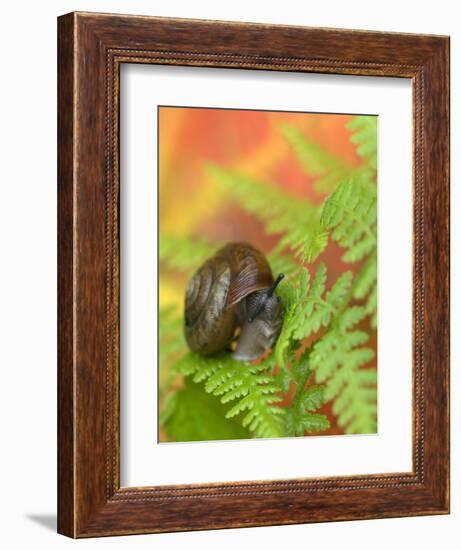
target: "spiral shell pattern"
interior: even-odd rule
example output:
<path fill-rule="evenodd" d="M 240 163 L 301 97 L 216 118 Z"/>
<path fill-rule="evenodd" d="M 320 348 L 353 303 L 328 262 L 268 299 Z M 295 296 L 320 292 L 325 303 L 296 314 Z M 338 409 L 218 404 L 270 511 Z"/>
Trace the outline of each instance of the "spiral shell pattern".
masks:
<path fill-rule="evenodd" d="M 266 259 L 262 253 L 247 243 L 230 243 L 221 249 L 201 266 L 188 283 L 185 296 L 185 337 L 190 349 L 203 355 L 209 355 L 229 348 L 239 322 L 237 312 L 239 303 L 251 293 L 263 288 L 269 287 L 273 280 L 272 274 Z"/>

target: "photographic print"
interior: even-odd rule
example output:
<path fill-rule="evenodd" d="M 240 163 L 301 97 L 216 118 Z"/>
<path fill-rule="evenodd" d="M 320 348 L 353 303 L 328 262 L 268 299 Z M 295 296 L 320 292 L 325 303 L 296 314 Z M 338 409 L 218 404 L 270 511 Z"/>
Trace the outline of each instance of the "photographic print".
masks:
<path fill-rule="evenodd" d="M 158 322 L 159 442 L 181 442 L 377 433 L 377 115 L 337 114 L 162 106 L 158 107 L 158 176 L 159 250 Z"/>

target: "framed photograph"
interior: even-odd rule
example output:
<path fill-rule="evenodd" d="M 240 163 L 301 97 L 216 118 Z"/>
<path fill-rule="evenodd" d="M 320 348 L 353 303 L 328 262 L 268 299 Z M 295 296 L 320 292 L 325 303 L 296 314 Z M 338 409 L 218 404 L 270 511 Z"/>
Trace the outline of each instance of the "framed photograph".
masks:
<path fill-rule="evenodd" d="M 449 37 L 83 13 L 71 13 L 58 19 L 58 295 L 58 531 L 72 538 L 449 513 Z"/>

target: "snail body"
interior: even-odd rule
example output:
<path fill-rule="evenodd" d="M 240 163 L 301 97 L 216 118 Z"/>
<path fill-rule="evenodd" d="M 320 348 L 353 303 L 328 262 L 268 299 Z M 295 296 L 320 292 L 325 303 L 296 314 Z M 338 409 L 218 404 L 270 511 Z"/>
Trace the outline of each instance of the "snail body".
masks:
<path fill-rule="evenodd" d="M 274 344 L 281 330 L 283 319 L 283 307 L 279 297 L 274 294 L 274 290 L 283 277 L 282 274 L 274 281 L 271 269 L 264 255 L 249 243 L 229 243 L 203 264 L 192 277 L 187 286 L 185 300 L 185 335 L 188 346 L 192 351 L 204 355 L 211 355 L 230 348 L 239 333 L 233 356 L 237 360 L 250 361 L 259 357 L 263 352 Z"/>

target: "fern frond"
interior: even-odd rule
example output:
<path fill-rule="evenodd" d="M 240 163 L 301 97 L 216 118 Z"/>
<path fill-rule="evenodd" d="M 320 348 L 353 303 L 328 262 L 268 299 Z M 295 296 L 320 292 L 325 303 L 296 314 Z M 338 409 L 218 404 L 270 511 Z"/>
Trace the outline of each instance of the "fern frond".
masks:
<path fill-rule="evenodd" d="M 377 284 L 375 284 L 372 289 L 368 297 L 366 305 L 366 309 L 367 313 L 371 316 L 371 326 L 376 330 L 378 321 L 377 310 L 378 291 Z"/>
<path fill-rule="evenodd" d="M 324 390 L 323 386 L 314 385 L 307 388 L 302 394 L 299 401 L 302 409 L 306 411 L 314 411 L 321 407 L 325 403 L 324 394 Z"/>
<path fill-rule="evenodd" d="M 182 237 L 174 235 L 169 235 L 161 234 L 159 241 L 159 259 L 166 264 L 169 268 L 185 271 L 195 270 L 219 248 L 219 244 L 214 244 L 207 241 L 194 238 Z"/>
<path fill-rule="evenodd" d="M 317 331 L 323 326 L 327 326 L 333 314 L 341 296 L 350 284 L 351 273 L 346 274 L 338 280 L 325 299 L 321 298 L 325 288 L 326 276 L 326 267 L 322 263 L 318 268 L 312 286 L 310 282 L 310 273 L 306 268 L 302 268 L 297 282 L 288 281 L 279 287 L 278 292 L 284 305 L 284 323 L 276 345 L 275 353 L 279 364 L 284 364 L 287 360 L 287 355 L 290 349 L 294 347 L 296 341 L 300 341 Z"/>
<path fill-rule="evenodd" d="M 316 187 L 319 192 L 327 192 L 333 190 L 340 180 L 344 179 L 352 173 L 353 168 L 336 156 L 330 153 L 325 149 L 307 138 L 302 132 L 292 125 L 286 124 L 282 124 L 281 130 L 292 146 L 296 157 L 307 174 L 317 176 Z"/>
<path fill-rule="evenodd" d="M 357 154 L 365 159 L 371 168 L 376 169 L 377 167 L 377 131 L 378 117 L 369 115 L 365 116 L 356 116 L 347 124 L 347 128 L 353 133 L 350 138 L 351 142 L 357 145 Z"/>
<path fill-rule="evenodd" d="M 365 298 L 373 289 L 376 285 L 377 277 L 377 251 L 374 251 L 368 258 L 358 273 L 355 280 L 354 287 L 354 298 L 360 300 Z"/>
<path fill-rule="evenodd" d="M 371 433 L 375 433 L 377 428 L 377 373 L 375 368 L 355 370 L 354 375 L 349 378 L 338 398 L 334 401 L 332 411 L 338 417 L 338 425 L 345 428 L 346 433 L 355 433 L 360 434 Z"/>
<path fill-rule="evenodd" d="M 176 364 L 178 371 L 191 378 L 196 383 L 204 382 L 205 393 L 219 397 L 221 404 L 235 403 L 226 413 L 226 418 L 232 418 L 240 415 L 243 427 L 248 428 L 253 435 L 260 438 L 279 437 L 284 436 L 284 425 L 282 417 L 285 413 L 284 409 L 275 405 L 282 400 L 279 394 L 282 390 L 276 383 L 273 377 L 268 374 L 266 365 L 244 364 L 233 359 L 230 355 L 225 353 L 211 357 L 205 357 L 192 353 L 188 353 Z"/>
<path fill-rule="evenodd" d="M 376 379 L 373 379 L 374 368 L 362 369 L 375 357 L 372 348 L 362 347 L 369 339 L 368 334 L 359 330 L 353 329 L 367 314 L 365 308 L 356 306 L 347 309 L 337 318 L 326 333 L 314 344 L 310 358 L 317 382 L 325 384 L 325 399 L 334 400 L 333 411 L 338 418 L 338 424 L 343 427 L 347 433 L 374 433 L 376 429 Z"/>
<path fill-rule="evenodd" d="M 298 240 L 293 240 L 294 233 L 281 239 L 281 244 L 285 244 L 291 247 L 295 252 L 298 258 L 303 262 L 312 263 L 325 249 L 328 243 L 328 232 L 324 230 L 323 231 L 320 225 L 318 228 L 313 227 L 312 232 L 302 235 L 298 235 Z"/>
<path fill-rule="evenodd" d="M 303 436 L 307 433 L 319 432 L 327 430 L 330 426 L 330 423 L 326 415 L 314 413 L 307 413 L 295 415 L 289 411 L 286 418 L 286 430 L 289 435 L 298 436 Z"/>
<path fill-rule="evenodd" d="M 320 223 L 319 209 L 305 199 L 300 202 L 299 198 L 268 183 L 262 183 L 237 173 L 222 168 L 216 165 L 208 164 L 206 168 L 207 173 L 244 209 L 249 213 L 255 216 L 265 224 L 267 234 L 282 234 L 279 245 L 280 249 L 288 247 L 293 251 L 295 256 L 304 262 L 313 262 L 326 247 L 328 239 L 328 233 Z"/>
<path fill-rule="evenodd" d="M 358 273 L 354 285 L 354 298 L 358 300 L 362 300 L 366 299 L 366 303 L 365 308 L 367 313 L 371 318 L 371 324 L 372 328 L 377 328 L 377 255 L 376 251 L 370 255 Z"/>
<path fill-rule="evenodd" d="M 359 179 L 350 178 L 340 184 L 324 203 L 321 216 L 321 224 L 331 231 L 331 238 L 347 251 L 342 256 L 343 262 L 357 262 L 376 250 L 377 242 L 377 203 L 376 188 L 365 184 Z"/>
<path fill-rule="evenodd" d="M 328 292 L 324 293 L 326 281 L 326 268 L 324 264 L 320 264 L 311 285 L 310 274 L 306 268 L 301 269 L 298 281 L 288 281 L 279 287 L 278 292 L 282 299 L 284 306 L 284 321 L 281 333 L 276 344 L 275 352 L 278 363 L 283 364 L 287 361 L 289 351 L 296 346 L 296 342 L 300 342 L 318 331 L 323 327 L 327 327 L 336 314 L 340 311 L 347 299 L 352 281 L 352 272 L 345 272 L 339 277 Z"/>
<path fill-rule="evenodd" d="M 296 284 L 290 281 L 285 281 L 284 284 L 279 286 L 277 292 L 282 301 L 284 309 L 284 319 L 281 332 L 276 343 L 275 352 L 276 360 L 279 365 L 285 365 L 288 359 L 288 354 L 293 345 L 293 333 L 297 326 L 295 320 L 299 313 L 299 309 L 298 300 L 300 295 L 300 291 Z"/>
<path fill-rule="evenodd" d="M 365 259 L 364 264 L 359 271 L 354 284 L 353 297 L 359 301 L 367 298 L 366 311 L 371 318 L 372 327 L 376 329 L 377 319 L 377 196 L 375 187 L 359 179 L 350 179 L 341 183 L 333 194 L 325 202 L 322 210 L 321 223 L 331 231 L 331 237 L 347 250 L 342 257 L 343 261 L 350 262 L 355 262 Z"/>
<path fill-rule="evenodd" d="M 286 430 L 288 435 L 297 436 L 302 436 L 308 433 L 324 431 L 330 427 L 330 423 L 327 416 L 314 412 L 325 404 L 324 391 L 324 387 L 319 385 L 310 385 L 306 387 L 306 384 L 310 377 L 312 372 L 309 366 L 309 352 L 303 354 L 298 362 L 294 362 L 293 371 L 293 377 L 297 384 L 296 391 L 290 407 L 288 408 L 285 420 Z"/>

